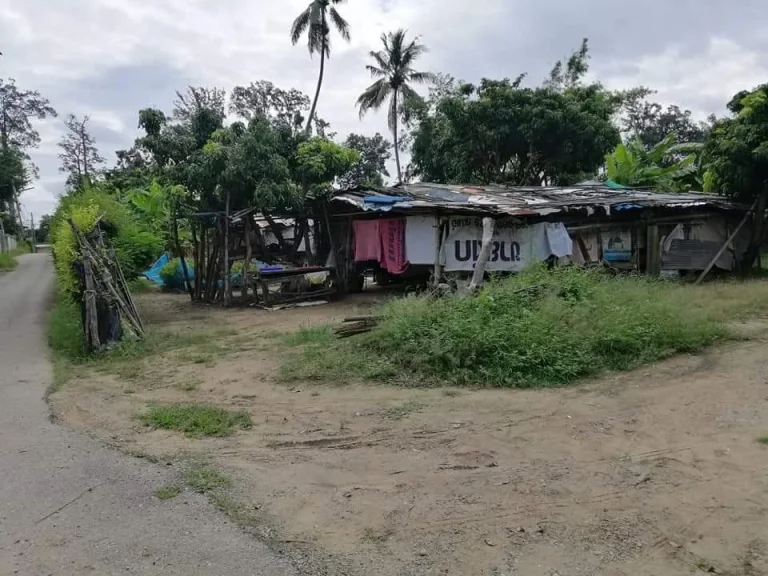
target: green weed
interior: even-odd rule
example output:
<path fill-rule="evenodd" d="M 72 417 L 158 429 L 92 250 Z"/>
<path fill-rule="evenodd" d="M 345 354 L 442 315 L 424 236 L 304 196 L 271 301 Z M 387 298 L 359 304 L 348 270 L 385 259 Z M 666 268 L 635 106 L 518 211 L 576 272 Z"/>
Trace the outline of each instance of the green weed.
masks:
<path fill-rule="evenodd" d="M 155 496 L 160 500 L 168 500 L 173 498 L 177 496 L 181 493 L 181 488 L 174 486 L 165 486 L 155 490 Z"/>
<path fill-rule="evenodd" d="M 12 254 L 8 253 L 0 253 L 0 271 L 9 271 L 14 269 L 18 266 L 18 262 Z"/>
<path fill-rule="evenodd" d="M 764 445 L 768 445 L 768 435 L 764 435 L 757 438 L 757 442 L 760 444 Z"/>
<path fill-rule="evenodd" d="M 324 345 L 332 342 L 334 336 L 332 326 L 325 324 L 319 325 L 311 325 L 301 326 L 297 332 L 286 334 L 282 336 L 283 343 L 287 346 L 297 346 L 310 344 L 313 345 Z"/>
<path fill-rule="evenodd" d="M 768 282 L 727 282 L 696 287 L 633 276 L 614 277 L 601 272 L 570 268 L 550 271 L 538 267 L 513 277 L 489 283 L 477 297 L 412 297 L 391 300 L 376 310 L 381 322 L 372 332 L 343 340 L 328 338 L 320 345 L 306 334 L 294 336 L 299 341 L 310 341 L 297 353 L 290 353 L 280 372 L 283 380 L 314 380 L 346 382 L 362 379 L 406 382 L 421 385 L 439 382 L 462 386 L 533 387 L 559 386 L 609 370 L 625 370 L 678 353 L 696 351 L 716 341 L 736 336 L 727 325 L 736 318 L 766 310 Z"/>
<path fill-rule="evenodd" d="M 229 487 L 231 484 L 231 478 L 225 475 L 213 468 L 207 465 L 195 464 L 186 469 L 185 474 L 185 482 L 193 489 L 203 493 L 215 490 Z"/>
<path fill-rule="evenodd" d="M 248 429 L 252 426 L 250 415 L 244 411 L 230 411 L 210 405 L 193 405 L 174 404 L 170 405 L 158 405 L 150 406 L 146 413 L 139 417 L 147 426 L 160 429 L 168 429 L 183 432 L 189 437 L 197 438 L 208 436 L 228 436 L 233 434 L 237 428 Z"/>

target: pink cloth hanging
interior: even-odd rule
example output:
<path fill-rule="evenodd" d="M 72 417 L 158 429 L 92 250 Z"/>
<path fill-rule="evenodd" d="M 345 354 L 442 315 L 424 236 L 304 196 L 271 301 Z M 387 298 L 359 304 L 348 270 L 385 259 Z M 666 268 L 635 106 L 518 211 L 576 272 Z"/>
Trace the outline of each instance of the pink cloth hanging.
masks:
<path fill-rule="evenodd" d="M 408 264 L 405 253 L 405 237 L 406 223 L 405 218 L 393 218 L 380 220 L 381 247 L 381 256 L 380 263 L 382 267 L 390 273 L 396 275 L 402 274 L 408 268 Z"/>
<path fill-rule="evenodd" d="M 378 262 L 381 260 L 382 252 L 381 248 L 382 244 L 380 233 L 380 220 L 357 220 L 353 222 L 355 259 L 356 262 L 361 262 L 374 260 Z"/>

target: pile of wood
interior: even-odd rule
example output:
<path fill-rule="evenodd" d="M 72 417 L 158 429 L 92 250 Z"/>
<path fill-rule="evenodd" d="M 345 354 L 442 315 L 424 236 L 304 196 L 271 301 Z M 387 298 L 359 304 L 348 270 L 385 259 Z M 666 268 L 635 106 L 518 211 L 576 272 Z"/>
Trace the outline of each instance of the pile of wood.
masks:
<path fill-rule="evenodd" d="M 344 318 L 344 325 L 336 328 L 335 332 L 339 338 L 344 338 L 371 331 L 378 323 L 378 318 L 375 316 L 363 316 L 359 317 Z"/>
<path fill-rule="evenodd" d="M 102 231 L 97 223 L 92 232 L 86 236 L 70 217 L 69 222 L 78 243 L 84 289 L 83 293 L 84 305 L 84 332 L 86 344 L 90 351 L 97 351 L 111 342 L 118 341 L 125 335 L 139 339 L 145 338 L 144 324 L 134 303 L 114 249 L 106 242 Z"/>

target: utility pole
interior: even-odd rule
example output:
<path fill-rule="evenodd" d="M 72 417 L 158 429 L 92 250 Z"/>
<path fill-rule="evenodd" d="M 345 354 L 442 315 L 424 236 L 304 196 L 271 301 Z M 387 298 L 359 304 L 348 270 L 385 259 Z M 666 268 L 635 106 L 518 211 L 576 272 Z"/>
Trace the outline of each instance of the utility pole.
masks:
<path fill-rule="evenodd" d="M 34 217 L 32 213 L 30 213 L 30 222 L 31 228 L 30 226 L 31 244 L 31 250 L 33 254 L 37 252 L 36 237 L 36 232 L 34 222 Z"/>

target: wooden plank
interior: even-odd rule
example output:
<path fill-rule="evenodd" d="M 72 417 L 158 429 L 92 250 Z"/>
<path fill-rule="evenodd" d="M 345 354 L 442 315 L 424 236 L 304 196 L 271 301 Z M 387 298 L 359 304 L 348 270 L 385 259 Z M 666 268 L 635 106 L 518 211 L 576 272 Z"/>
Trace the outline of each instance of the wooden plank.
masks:
<path fill-rule="evenodd" d="M 660 243 L 659 228 L 657 224 L 651 224 L 647 227 L 646 248 L 646 274 L 656 276 L 660 274 L 661 267 L 660 248 Z"/>

